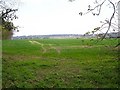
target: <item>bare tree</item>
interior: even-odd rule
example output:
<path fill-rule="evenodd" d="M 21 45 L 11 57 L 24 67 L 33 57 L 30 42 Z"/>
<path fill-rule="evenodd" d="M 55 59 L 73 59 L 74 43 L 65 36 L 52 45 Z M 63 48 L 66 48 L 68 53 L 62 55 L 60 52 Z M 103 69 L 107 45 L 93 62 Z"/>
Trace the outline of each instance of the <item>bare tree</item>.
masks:
<path fill-rule="evenodd" d="M 92 13 L 94 17 L 95 16 L 99 16 L 101 13 L 101 11 L 104 5 L 106 5 L 107 8 L 108 6 L 111 11 L 112 9 L 112 12 L 111 17 L 105 17 L 108 18 L 103 21 L 101 21 L 102 25 L 98 27 L 95 28 L 93 32 L 92 30 L 92 33 L 103 30 L 105 28 L 107 28 L 106 32 L 102 38 L 102 40 L 103 40 L 108 32 L 111 28 L 116 28 L 112 30 L 114 31 L 117 30 L 117 32 L 120 27 L 119 25 L 118 27 L 118 23 L 115 23 L 118 21 L 115 22 L 113 22 L 113 18 L 114 20 L 115 21 L 116 20 L 118 20 L 118 9 L 119 3 L 120 1 L 118 0 L 94 0 L 96 1 L 92 3 L 94 3 L 94 8 L 92 5 L 88 5 L 88 8 L 86 12 L 84 13 L 85 12 L 81 12 L 78 14 L 82 16 L 83 15 L 89 14 L 87 13 Z M 68 0 L 72 2 L 73 1 L 75 0 Z M 107 25 L 109 26 L 106 26 Z"/>
<path fill-rule="evenodd" d="M 13 34 L 13 32 L 16 28 L 17 30 L 17 27 L 15 27 L 12 21 L 13 21 L 13 20 L 18 18 L 15 14 L 16 10 L 17 11 L 19 10 L 14 8 L 16 7 L 14 7 L 16 3 L 16 1 L 14 0 L 0 0 L 0 24 L 2 28 L 1 27 L 2 30 L 1 29 L 0 32 L 2 31 L 2 37 L 4 39 L 10 39 Z"/>

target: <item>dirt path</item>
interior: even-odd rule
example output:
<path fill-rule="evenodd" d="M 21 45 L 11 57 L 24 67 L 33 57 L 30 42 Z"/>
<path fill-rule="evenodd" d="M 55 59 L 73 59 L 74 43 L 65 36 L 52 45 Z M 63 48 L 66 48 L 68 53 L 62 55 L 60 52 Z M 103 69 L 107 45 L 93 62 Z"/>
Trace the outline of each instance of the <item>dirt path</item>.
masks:
<path fill-rule="evenodd" d="M 36 41 L 28 41 L 32 44 L 36 44 L 40 45 L 43 51 L 43 53 L 46 53 L 47 50 L 44 48 L 44 44 L 41 43 Z"/>
<path fill-rule="evenodd" d="M 40 43 L 36 41 L 28 41 L 32 44 L 38 44 L 42 46 L 42 48 L 44 44 Z"/>
<path fill-rule="evenodd" d="M 43 46 L 45 45 L 39 42 L 35 41 L 31 40 L 33 41 L 30 40 L 29 42 L 32 44 L 36 44 L 40 45 L 43 51 L 41 52 L 46 53 L 47 51 L 47 49 Z M 56 50 L 56 51 L 59 55 L 61 53 L 60 48 L 55 47 L 51 44 L 47 44 L 49 45 L 49 49 L 53 49 Z"/>
<path fill-rule="evenodd" d="M 56 51 L 59 55 L 61 53 L 60 49 L 53 46 L 51 45 L 53 44 L 49 44 L 50 48 L 56 50 Z"/>

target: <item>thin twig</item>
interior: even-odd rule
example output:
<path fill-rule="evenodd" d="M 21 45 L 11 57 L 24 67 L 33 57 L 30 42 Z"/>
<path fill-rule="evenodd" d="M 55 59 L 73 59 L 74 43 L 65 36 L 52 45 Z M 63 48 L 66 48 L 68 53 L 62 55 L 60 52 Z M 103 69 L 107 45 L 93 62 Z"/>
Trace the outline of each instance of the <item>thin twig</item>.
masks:
<path fill-rule="evenodd" d="M 87 12 L 82 15 L 84 15 L 90 13 L 90 12 L 96 10 L 94 9 L 99 8 L 99 11 L 97 15 L 99 15 L 100 14 L 102 5 L 104 4 L 106 0 L 105 0 L 100 4 L 99 4 L 92 9 L 91 9 Z"/>

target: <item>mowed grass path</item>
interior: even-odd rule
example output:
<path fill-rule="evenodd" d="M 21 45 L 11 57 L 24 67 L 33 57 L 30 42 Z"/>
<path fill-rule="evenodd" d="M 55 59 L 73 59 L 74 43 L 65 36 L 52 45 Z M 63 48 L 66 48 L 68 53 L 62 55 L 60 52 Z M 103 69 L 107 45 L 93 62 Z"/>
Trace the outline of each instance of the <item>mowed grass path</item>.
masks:
<path fill-rule="evenodd" d="M 3 43 L 3 48 L 2 71 L 2 82 L 3 88 L 56 88 L 118 88 L 119 86 L 119 79 L 118 75 L 120 70 L 118 66 L 119 61 L 117 58 L 118 55 L 117 48 L 113 47 L 117 44 L 118 40 L 116 39 L 108 39 L 104 40 L 101 42 L 96 43 L 96 40 L 84 39 L 39 39 L 35 40 L 4 40 Z"/>

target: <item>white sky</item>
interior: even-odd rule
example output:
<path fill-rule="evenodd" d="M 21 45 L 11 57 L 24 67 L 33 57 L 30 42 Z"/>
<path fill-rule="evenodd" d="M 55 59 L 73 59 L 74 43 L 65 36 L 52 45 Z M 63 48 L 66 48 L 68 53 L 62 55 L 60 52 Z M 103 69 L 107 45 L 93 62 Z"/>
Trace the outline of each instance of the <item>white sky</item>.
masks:
<path fill-rule="evenodd" d="M 17 12 L 17 16 L 20 18 L 14 21 L 15 25 L 19 25 L 21 28 L 18 29 L 20 30 L 19 32 L 15 32 L 14 36 L 31 35 L 39 35 L 56 34 L 83 34 L 94 29 L 96 27 L 100 25 L 100 21 L 105 19 L 110 13 L 111 12 L 106 9 L 102 10 L 102 11 L 104 15 L 101 14 L 101 16 L 93 16 L 92 14 L 88 14 L 84 16 L 80 16 L 79 13 L 81 11 L 86 11 L 88 7 L 89 4 L 92 3 L 92 0 L 77 0 L 73 2 L 68 2 L 68 0 L 21 0 L 22 4 L 19 7 L 19 11 Z"/>

